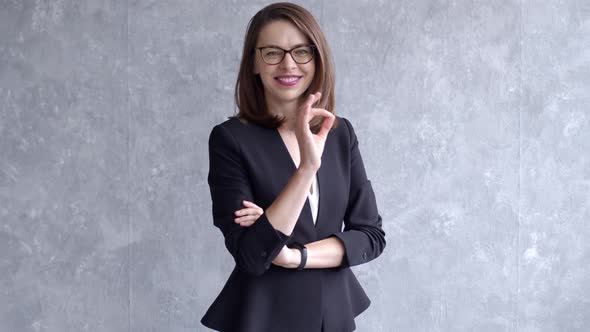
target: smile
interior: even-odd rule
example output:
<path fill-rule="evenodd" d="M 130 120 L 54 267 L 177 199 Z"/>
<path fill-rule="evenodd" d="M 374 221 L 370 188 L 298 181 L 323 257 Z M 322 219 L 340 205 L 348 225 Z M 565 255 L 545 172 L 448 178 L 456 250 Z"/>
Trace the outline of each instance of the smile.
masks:
<path fill-rule="evenodd" d="M 285 75 L 283 76 L 274 77 L 279 83 L 280 84 L 284 86 L 291 86 L 295 85 L 299 82 L 302 77 L 302 76 Z"/>

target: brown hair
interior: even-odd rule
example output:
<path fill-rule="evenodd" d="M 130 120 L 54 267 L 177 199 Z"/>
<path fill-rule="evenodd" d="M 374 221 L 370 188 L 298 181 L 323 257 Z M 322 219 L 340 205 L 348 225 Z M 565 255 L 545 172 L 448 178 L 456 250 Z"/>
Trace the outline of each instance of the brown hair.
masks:
<path fill-rule="evenodd" d="M 256 53 L 255 48 L 260 31 L 269 23 L 279 20 L 285 20 L 295 25 L 309 39 L 316 49 L 316 54 L 314 58 L 316 68 L 314 77 L 309 87 L 301 97 L 306 99 L 309 94 L 319 91 L 323 94 L 321 98 L 314 107 L 323 108 L 335 115 L 335 81 L 334 66 L 331 53 L 324 35 L 319 25 L 311 13 L 298 5 L 283 2 L 269 5 L 261 10 L 250 20 L 245 37 L 243 52 L 238 76 L 235 88 L 235 101 L 239 111 L 237 115 L 230 116 L 244 119 L 258 124 L 268 128 L 277 128 L 285 121 L 284 117 L 270 114 L 267 108 L 262 81 L 258 75 L 254 74 L 254 66 Z M 310 123 L 311 131 L 317 133 L 323 120 L 322 116 L 316 116 Z M 338 121 L 334 121 L 332 128 L 336 128 Z"/>

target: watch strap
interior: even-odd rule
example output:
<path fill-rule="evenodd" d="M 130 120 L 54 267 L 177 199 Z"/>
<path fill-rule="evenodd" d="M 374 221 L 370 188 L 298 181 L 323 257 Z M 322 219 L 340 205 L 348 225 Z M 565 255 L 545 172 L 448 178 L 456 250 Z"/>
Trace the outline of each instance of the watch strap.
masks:
<path fill-rule="evenodd" d="M 291 245 L 296 248 L 300 251 L 301 255 L 301 260 L 299 266 L 295 269 L 299 270 L 303 270 L 306 264 L 307 258 L 307 248 L 303 245 L 301 243 L 295 242 Z"/>

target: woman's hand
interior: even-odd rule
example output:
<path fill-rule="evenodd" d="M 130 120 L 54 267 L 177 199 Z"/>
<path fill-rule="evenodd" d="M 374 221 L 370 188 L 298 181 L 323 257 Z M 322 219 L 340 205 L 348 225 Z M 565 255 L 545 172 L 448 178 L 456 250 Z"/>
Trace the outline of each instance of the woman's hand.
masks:
<path fill-rule="evenodd" d="M 251 226 L 264 212 L 262 208 L 251 202 L 244 200 L 242 202 L 245 208 L 235 211 L 235 216 L 237 216 L 234 221 L 242 226 L 247 227 Z"/>
<path fill-rule="evenodd" d="M 321 91 L 310 95 L 303 105 L 300 106 L 298 112 L 295 132 L 300 150 L 300 167 L 306 167 L 315 170 L 319 170 L 321 163 L 321 158 L 329 131 L 335 120 L 335 116 L 330 112 L 324 109 L 316 108 L 312 108 L 313 104 L 320 100 L 321 96 Z M 325 117 L 318 134 L 313 134 L 310 129 L 309 123 L 315 116 L 321 116 Z"/>

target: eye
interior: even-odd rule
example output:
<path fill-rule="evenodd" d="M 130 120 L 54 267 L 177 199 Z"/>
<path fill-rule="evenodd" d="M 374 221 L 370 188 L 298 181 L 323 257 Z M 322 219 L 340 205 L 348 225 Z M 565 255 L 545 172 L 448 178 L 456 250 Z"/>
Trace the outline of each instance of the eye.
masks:
<path fill-rule="evenodd" d="M 271 56 L 271 57 L 275 56 L 279 56 L 283 53 L 282 52 L 281 50 L 273 49 L 269 49 L 271 50 L 266 50 L 264 53 L 265 56 Z"/>
<path fill-rule="evenodd" d="M 306 48 L 301 48 L 303 49 L 299 49 L 295 50 L 295 53 L 298 55 L 307 55 L 311 52 Z"/>

